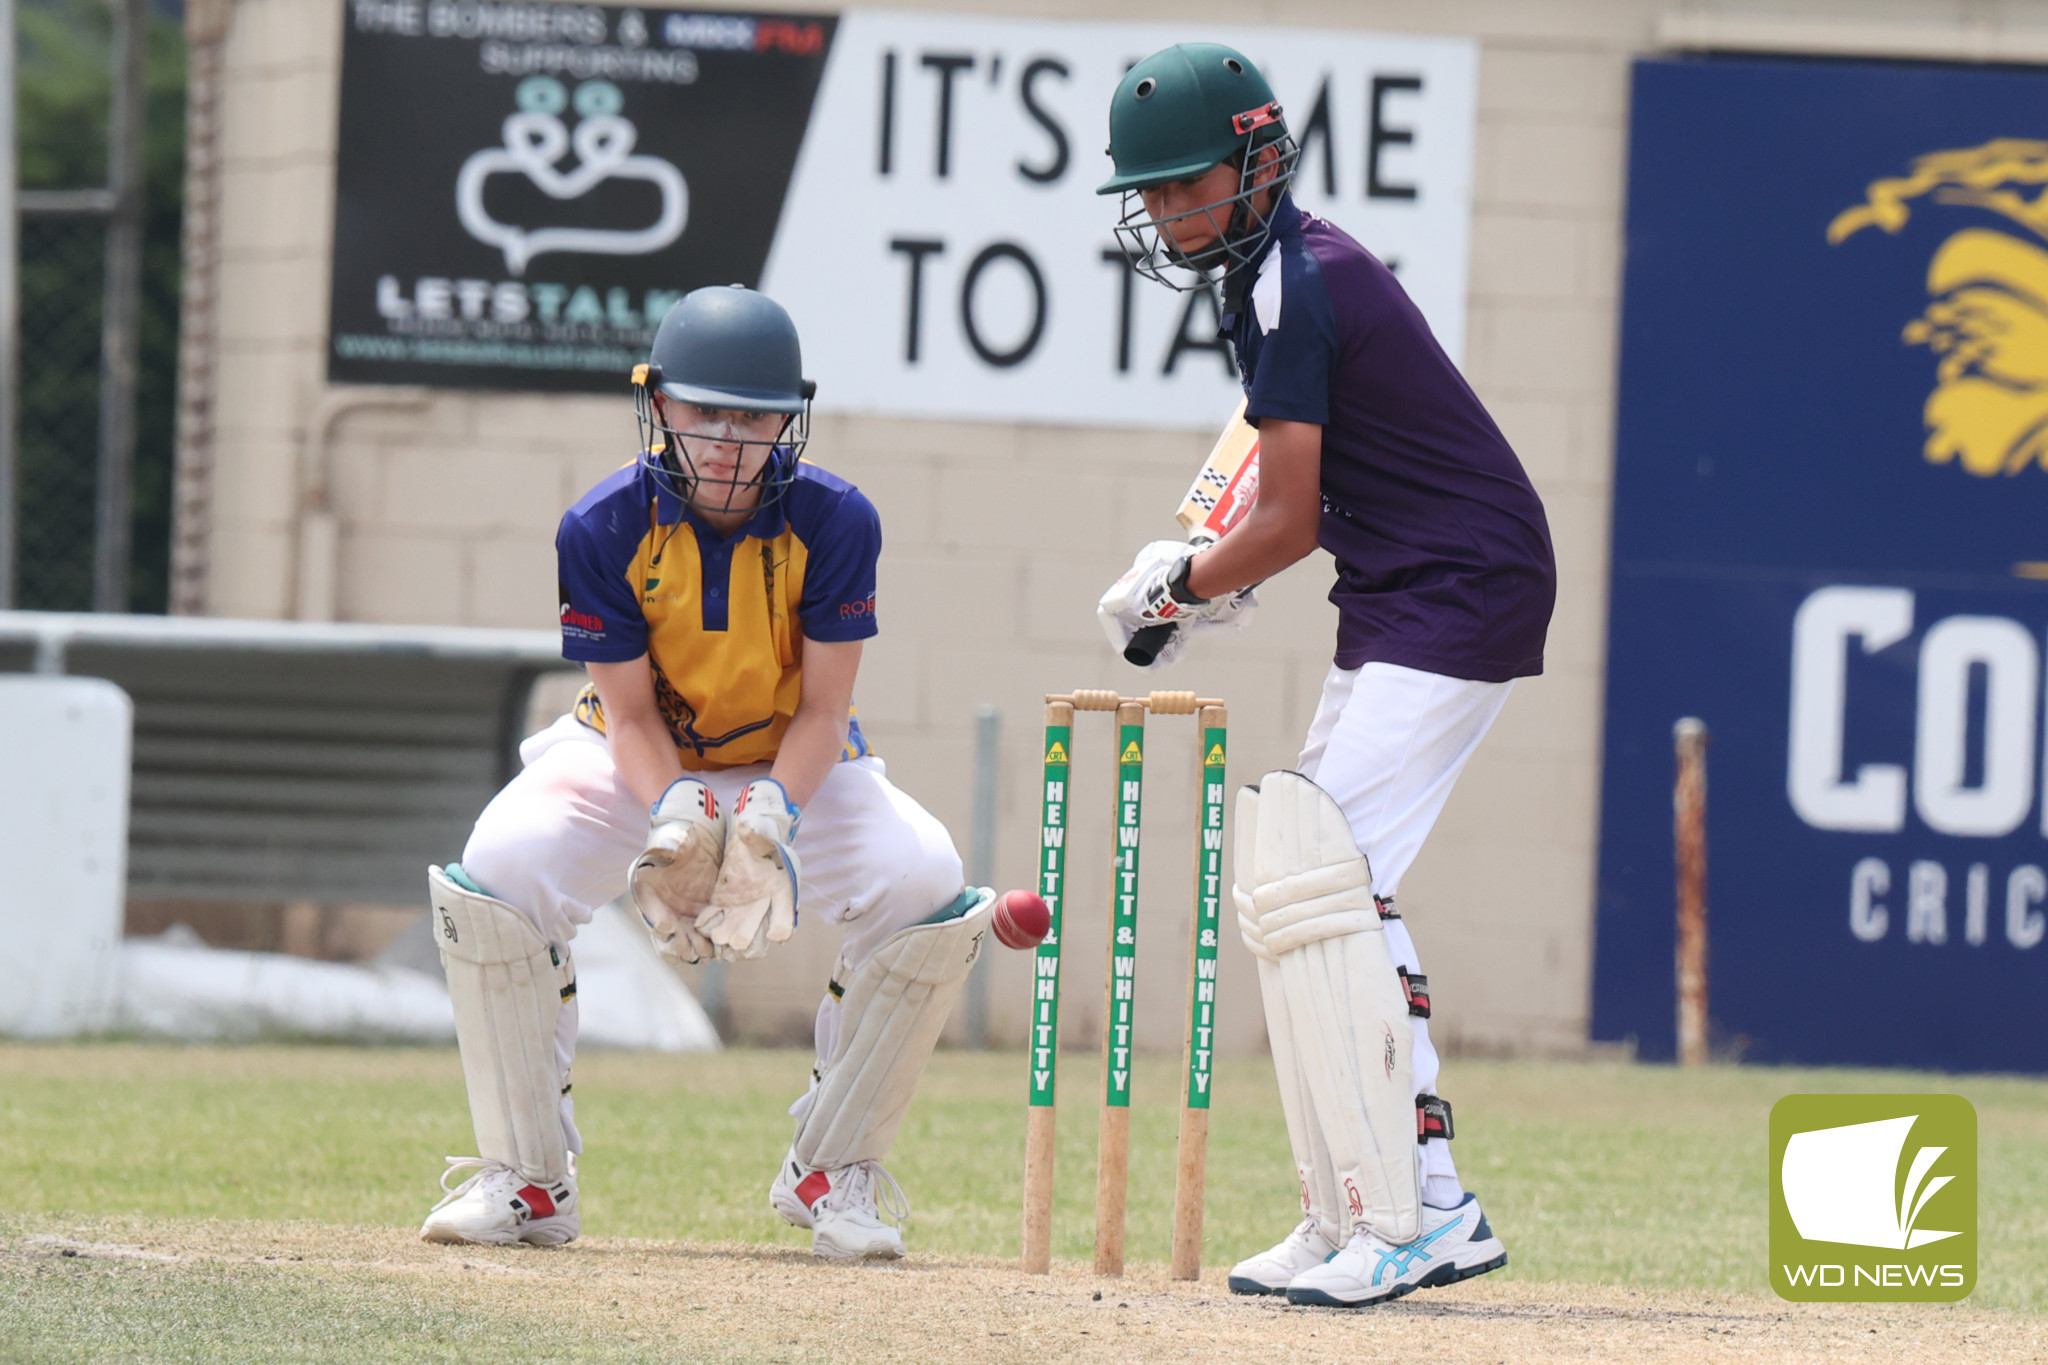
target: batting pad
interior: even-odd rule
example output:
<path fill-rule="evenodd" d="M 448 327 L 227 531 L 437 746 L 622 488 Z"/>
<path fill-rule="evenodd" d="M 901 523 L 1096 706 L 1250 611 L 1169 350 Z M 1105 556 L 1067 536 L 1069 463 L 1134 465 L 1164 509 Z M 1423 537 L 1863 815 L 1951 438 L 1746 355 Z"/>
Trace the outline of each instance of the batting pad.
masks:
<path fill-rule="evenodd" d="M 832 1171 L 862 1160 L 882 1160 L 894 1139 L 941 1031 L 980 952 L 996 898 L 992 890 L 978 888 L 974 903 L 959 917 L 914 925 L 891 936 L 846 981 L 833 1054 L 822 1066 L 818 1085 L 801 1109 L 793 1153 L 806 1167 Z"/>
<path fill-rule="evenodd" d="M 1326 1240 L 1342 1245 L 1335 1170 L 1306 1086 L 1295 1042 L 1293 1025 L 1279 966 L 1265 945 L 1253 909 L 1255 846 L 1259 807 L 1259 788 L 1241 787 L 1236 800 L 1233 852 L 1234 876 L 1232 891 L 1243 941 L 1255 958 L 1271 1053 L 1274 1059 L 1284 1117 L 1297 1172 L 1304 1215 L 1315 1218 Z"/>
<path fill-rule="evenodd" d="M 1336 1173 L 1338 1217 L 1346 1239 L 1359 1223 L 1397 1246 L 1420 1234 L 1420 1178 L 1417 1153 L 1410 1016 L 1373 896 L 1370 866 L 1353 839 L 1344 813 L 1330 796 L 1298 772 L 1280 771 L 1264 777 L 1254 855 L 1253 910 L 1266 948 L 1278 969 L 1300 1067 Z"/>
<path fill-rule="evenodd" d="M 457 885 L 438 867 L 431 867 L 429 887 L 444 969 L 454 1010 L 460 1054 L 480 1156 L 507 1165 L 531 1183 L 548 1185 L 568 1175 L 568 1147 L 561 1107 L 562 1081 L 556 1061 L 555 1032 L 564 1001 L 574 993 L 574 969 L 565 949 L 558 957 L 527 917 L 508 904 Z"/>

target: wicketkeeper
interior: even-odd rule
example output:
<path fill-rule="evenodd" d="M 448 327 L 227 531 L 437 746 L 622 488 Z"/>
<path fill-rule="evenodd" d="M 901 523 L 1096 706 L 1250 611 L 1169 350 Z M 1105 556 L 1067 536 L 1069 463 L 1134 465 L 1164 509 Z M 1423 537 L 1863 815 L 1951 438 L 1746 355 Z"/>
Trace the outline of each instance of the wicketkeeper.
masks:
<path fill-rule="evenodd" d="M 881 1164 L 985 934 L 993 894 L 963 887 L 962 864 L 943 825 L 889 781 L 852 715 L 863 641 L 874 635 L 878 514 L 855 486 L 803 461 L 814 385 L 802 377 L 798 335 L 785 310 L 764 295 L 736 286 L 696 290 L 670 309 L 634 382 L 643 453 L 594 488 L 563 517 L 557 539 L 564 655 L 587 665 L 590 681 L 571 712 L 521 745 L 523 771 L 482 811 L 458 865 L 430 869 L 430 888 L 480 1156 L 450 1159 L 448 1175 L 468 1171 L 422 1226 L 427 1241 L 560 1244 L 579 1234 L 575 1159 L 581 1150 L 569 1089 L 578 1015 L 571 940 L 598 908 L 628 889 L 662 953 L 675 961 L 757 958 L 795 931 L 799 908 L 848 927 L 843 951 L 817 1016 L 815 1078 L 792 1108 L 797 1133 L 768 1193 L 773 1209 L 812 1232 L 815 1253 L 839 1258 L 902 1256 L 903 1193 Z"/>
<path fill-rule="evenodd" d="M 1389 269 L 1335 226 L 1299 210 L 1287 191 L 1299 152 L 1268 83 L 1242 54 L 1217 44 L 1178 44 L 1133 66 L 1115 92 L 1109 120 L 1115 174 L 1099 191 L 1124 196 L 1118 234 L 1138 271 L 1174 289 L 1222 287 L 1222 334 L 1231 341 L 1260 444 L 1261 482 L 1255 508 L 1211 548 L 1153 542 L 1101 600 L 1100 616 L 1119 651 L 1137 630 L 1172 621 L 1184 623 L 1157 662 L 1171 662 L 1192 630 L 1243 621 L 1253 586 L 1323 546 L 1336 558 L 1337 651 L 1297 765 L 1239 794 L 1235 848 L 1236 898 L 1245 942 L 1255 955 L 1305 1217 L 1281 1243 L 1233 1268 L 1231 1288 L 1313 1304 L 1359 1306 L 1501 1267 L 1507 1254 L 1450 1157 L 1451 1109 L 1437 1094 L 1438 1061 L 1428 1039 L 1429 990 L 1394 896 L 1467 760 L 1504 703 L 1514 679 L 1539 673 L 1556 580 L 1545 513 L 1514 453 Z"/>

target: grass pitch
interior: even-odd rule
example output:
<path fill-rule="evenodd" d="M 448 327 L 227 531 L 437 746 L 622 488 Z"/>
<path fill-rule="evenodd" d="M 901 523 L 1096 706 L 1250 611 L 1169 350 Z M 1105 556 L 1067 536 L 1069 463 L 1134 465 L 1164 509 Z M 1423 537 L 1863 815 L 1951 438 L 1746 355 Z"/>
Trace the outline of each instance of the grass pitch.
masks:
<path fill-rule="evenodd" d="M 1357 1315 L 1302 1310 L 1225 1295 L 1221 1271 L 1292 1226 L 1293 1180 L 1269 1065 L 1243 1059 L 1218 1063 L 1202 1284 L 1167 1282 L 1177 1064 L 1152 1058 L 1135 1078 L 1129 1279 L 1089 1275 L 1097 1079 L 1090 1057 L 1063 1058 L 1055 1276 L 1034 1281 L 1002 1264 L 1016 1253 L 1023 1134 L 1021 1055 L 939 1055 L 889 1162 L 911 1198 L 910 1262 L 891 1269 L 817 1265 L 764 1199 L 810 1059 L 793 1051 L 678 1058 L 595 1053 L 578 1064 L 585 1239 L 560 1251 L 428 1248 L 412 1240 L 445 1154 L 473 1149 L 454 1052 L 290 1047 L 211 1049 L 105 1044 L 0 1048 L 0 1360 L 897 1359 L 1185 1358 L 1376 1355 L 1454 1360 L 1771 1357 L 1972 1359 L 2048 1357 L 2048 1083 L 1869 1072 L 1715 1068 L 1700 1074 L 1610 1063 L 1453 1062 L 1446 1083 L 1458 1108 L 1460 1165 L 1511 1250 L 1507 1271 Z M 1938 1090 L 1965 1094 L 1980 1111 L 1982 1189 L 1979 1289 L 1963 1306 L 1824 1307 L 1780 1304 L 1764 1283 L 1767 1110 L 1785 1092 Z"/>

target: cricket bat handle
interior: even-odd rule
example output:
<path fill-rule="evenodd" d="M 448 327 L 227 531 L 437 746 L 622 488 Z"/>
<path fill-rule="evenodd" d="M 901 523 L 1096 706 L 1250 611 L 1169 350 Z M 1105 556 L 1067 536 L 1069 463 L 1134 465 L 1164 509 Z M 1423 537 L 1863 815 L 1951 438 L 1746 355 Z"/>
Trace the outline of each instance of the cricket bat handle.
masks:
<path fill-rule="evenodd" d="M 1168 622 L 1144 628 L 1135 633 L 1124 649 L 1123 656 L 1127 662 L 1140 667 L 1148 667 L 1165 647 L 1178 627 L 1177 623 Z"/>
<path fill-rule="evenodd" d="M 1126 645 L 1123 654 L 1125 661 L 1138 667 L 1149 667 L 1171 639 L 1174 633 L 1181 625 L 1177 622 L 1166 622 L 1139 629 Z M 1215 544 L 1218 538 L 1203 528 L 1190 538 L 1190 543 L 1197 552 Z"/>

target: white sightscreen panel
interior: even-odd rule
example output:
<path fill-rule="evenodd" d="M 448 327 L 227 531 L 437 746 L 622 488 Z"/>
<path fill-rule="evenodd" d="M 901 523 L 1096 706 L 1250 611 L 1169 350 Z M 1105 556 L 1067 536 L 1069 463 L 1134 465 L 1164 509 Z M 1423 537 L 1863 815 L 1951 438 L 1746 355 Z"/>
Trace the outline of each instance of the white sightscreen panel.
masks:
<path fill-rule="evenodd" d="M 0 1035 L 57 1036 L 103 1028 L 110 1022 L 123 923 L 132 718 L 131 700 L 118 686 L 99 678 L 0 676 L 0 943 Z"/>

